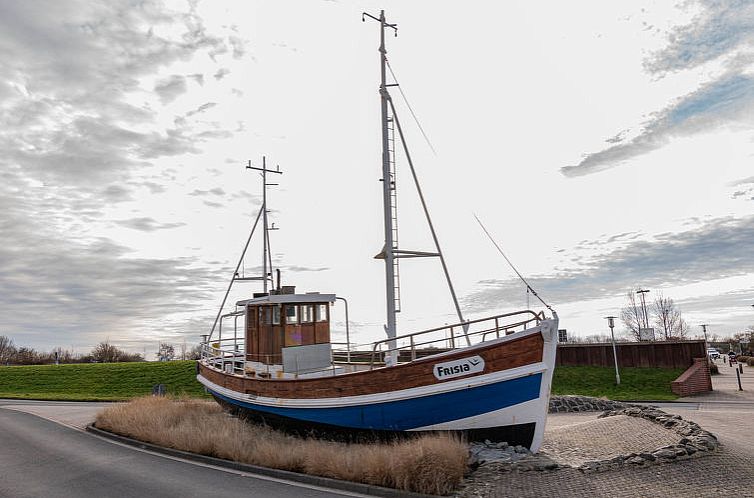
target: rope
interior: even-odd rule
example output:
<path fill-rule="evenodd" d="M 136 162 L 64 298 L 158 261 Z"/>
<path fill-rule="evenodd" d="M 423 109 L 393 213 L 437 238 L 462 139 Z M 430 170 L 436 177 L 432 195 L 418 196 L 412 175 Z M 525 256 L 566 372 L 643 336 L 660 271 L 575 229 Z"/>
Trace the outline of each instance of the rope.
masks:
<path fill-rule="evenodd" d="M 386 63 L 389 70 L 392 76 L 398 87 L 400 93 L 409 111 L 417 125 L 423 137 L 435 156 L 437 156 L 437 153 L 413 110 L 405 94 L 400 86 L 392 68 L 389 62 L 386 57 Z"/>
<path fill-rule="evenodd" d="M 526 286 L 528 292 L 530 292 L 546 307 L 551 311 L 555 312 L 550 305 L 546 303 L 530 285 L 517 269 L 515 267 L 496 242 L 476 214 L 474 214 L 475 219 L 479 224 L 487 236 L 496 248 L 513 270 Z"/>

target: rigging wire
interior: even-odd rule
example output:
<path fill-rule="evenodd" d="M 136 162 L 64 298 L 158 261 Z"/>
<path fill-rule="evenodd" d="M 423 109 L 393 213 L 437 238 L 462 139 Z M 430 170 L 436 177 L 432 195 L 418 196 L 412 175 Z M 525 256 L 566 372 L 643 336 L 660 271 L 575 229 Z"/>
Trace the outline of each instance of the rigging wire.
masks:
<path fill-rule="evenodd" d="M 437 156 L 437 153 L 435 149 L 424 130 L 408 100 L 407 97 L 399 84 L 396 76 L 386 56 L 385 61 L 388 68 L 408 109 L 417 125 L 422 135 L 435 156 Z"/>
<path fill-rule="evenodd" d="M 473 213 L 474 217 L 485 233 L 489 239 L 513 270 L 526 286 L 527 292 L 531 292 L 541 303 L 551 311 L 555 312 L 550 305 L 545 302 L 531 286 L 516 268 L 510 260 L 505 254 L 497 243 L 483 224 L 477 215 Z"/>

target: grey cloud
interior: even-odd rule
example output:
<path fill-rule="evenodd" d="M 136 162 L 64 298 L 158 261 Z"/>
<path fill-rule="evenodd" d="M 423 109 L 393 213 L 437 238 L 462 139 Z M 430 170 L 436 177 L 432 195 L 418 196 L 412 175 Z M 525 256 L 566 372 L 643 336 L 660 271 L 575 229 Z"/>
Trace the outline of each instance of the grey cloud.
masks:
<path fill-rule="evenodd" d="M 690 24 L 676 28 L 669 35 L 669 42 L 667 46 L 645 61 L 645 67 L 649 72 L 658 74 L 692 68 L 730 53 L 742 47 L 751 46 L 754 41 L 754 4 L 747 1 L 731 1 L 706 0 L 697 2 L 703 10 Z"/>
<path fill-rule="evenodd" d="M 754 6 L 751 2 L 706 0 L 696 2 L 703 11 L 687 25 L 676 28 L 669 34 L 667 46 L 645 60 L 645 69 L 651 74 L 661 76 L 668 72 L 694 68 L 706 62 L 723 58 L 725 72 L 651 116 L 637 136 L 625 142 L 621 134 L 607 140 L 611 145 L 603 150 L 585 155 L 578 164 L 560 168 L 565 176 L 577 176 L 594 173 L 615 167 L 634 158 L 661 148 L 677 137 L 687 136 L 728 125 L 742 125 L 749 128 L 754 124 L 754 79 L 750 70 L 754 61 Z"/>
<path fill-rule="evenodd" d="M 207 32 L 189 2 L 187 11 L 171 11 L 160 0 L 99 2 L 41 0 L 33 2 L 0 2 L 0 59 L 4 68 L 0 90 L 3 109 L 0 118 L 0 226 L 0 310 L 3 332 L 16 336 L 17 342 L 27 344 L 23 337 L 33 337 L 45 346 L 91 340 L 91 345 L 101 339 L 159 327 L 181 328 L 163 319 L 167 305 L 189 311 L 199 309 L 213 287 L 214 271 L 200 266 L 198 261 L 178 256 L 165 260 L 134 257 L 130 249 L 103 238 L 89 238 L 105 222 L 102 218 L 103 206 L 131 199 L 134 189 L 146 187 L 156 194 L 165 188 L 158 184 L 171 176 L 165 168 L 140 185 L 138 170 L 151 166 L 150 161 L 167 156 L 197 152 L 207 127 L 197 130 L 193 122 L 153 132 L 158 109 L 132 104 L 142 76 L 154 75 L 177 60 L 186 60 L 199 51 L 216 54 L 227 50 L 228 42 Z M 169 227 L 146 218 L 120 221 L 142 231 Z M 181 90 L 177 79 L 159 87 L 166 100 Z M 220 132 L 215 124 L 208 125 L 211 132 Z M 40 309 L 54 310 L 40 315 Z"/>
<path fill-rule="evenodd" d="M 132 200 L 131 191 L 123 186 L 119 185 L 112 185 L 105 188 L 102 192 L 102 197 L 106 200 L 110 202 L 120 202 L 130 200 Z"/>
<path fill-rule="evenodd" d="M 151 217 L 139 217 L 126 220 L 121 220 L 115 221 L 115 224 L 136 230 L 150 232 L 158 230 L 175 228 L 187 225 L 181 222 L 173 223 L 159 223 Z"/>
<path fill-rule="evenodd" d="M 216 187 L 208 190 L 204 190 L 196 189 L 188 195 L 195 196 L 205 196 L 209 195 L 220 196 L 225 196 L 225 191 L 220 187 Z"/>
<path fill-rule="evenodd" d="M 285 269 L 292 272 L 315 272 L 326 271 L 330 269 L 329 267 L 313 267 L 293 266 L 287 266 Z"/>
<path fill-rule="evenodd" d="M 163 104 L 169 103 L 176 99 L 180 95 L 187 91 L 186 78 L 179 75 L 174 75 L 159 82 L 155 86 L 154 91 L 159 95 L 160 99 Z"/>
<path fill-rule="evenodd" d="M 213 75 L 216 80 L 220 80 L 222 79 L 229 74 L 230 74 L 230 70 L 226 68 L 221 68 Z"/>
<path fill-rule="evenodd" d="M 589 154 L 576 165 L 561 168 L 561 172 L 567 176 L 579 176 L 597 172 L 617 166 L 626 161 L 658 149 L 670 142 L 674 137 L 691 135 L 708 129 L 735 122 L 751 124 L 754 107 L 754 77 L 746 75 L 730 74 L 705 85 L 696 91 L 682 98 L 667 108 L 653 116 L 640 135 L 624 143 L 620 143 L 598 152 Z"/>
<path fill-rule="evenodd" d="M 669 285 L 680 285 L 754 273 L 754 259 L 750 255 L 754 242 L 754 216 L 742 219 L 725 218 L 713 220 L 704 224 L 700 228 L 679 233 L 664 233 L 647 240 L 635 240 L 611 251 L 592 256 L 580 256 L 578 247 L 574 252 L 571 268 L 562 269 L 553 274 L 527 277 L 533 288 L 552 304 L 574 302 L 620 295 L 627 289 L 640 285 L 657 288 Z M 479 282 L 480 288 L 465 299 L 466 304 L 472 309 L 487 309 L 513 303 L 520 304 L 525 297 L 525 287 L 518 279 L 488 280 Z"/>

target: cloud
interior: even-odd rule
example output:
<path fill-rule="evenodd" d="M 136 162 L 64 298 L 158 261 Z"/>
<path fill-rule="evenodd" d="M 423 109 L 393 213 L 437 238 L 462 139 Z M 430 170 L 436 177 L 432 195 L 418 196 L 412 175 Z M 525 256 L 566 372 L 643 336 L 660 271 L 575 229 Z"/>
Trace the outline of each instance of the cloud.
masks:
<path fill-rule="evenodd" d="M 118 226 L 150 232 L 180 226 L 176 223 L 161 223 L 147 216 L 107 222 L 102 214 L 113 204 L 132 200 L 138 188 L 161 194 L 171 173 L 166 167 L 144 174 L 161 158 L 199 152 L 202 142 L 224 133 L 216 123 L 181 122 L 167 128 L 157 122 L 162 107 L 143 102 L 144 81 L 151 81 L 176 62 L 185 61 L 202 52 L 215 55 L 230 51 L 231 41 L 208 32 L 189 1 L 183 9 L 169 9 L 161 0 L 100 2 L 41 0 L 33 2 L 0 2 L 0 60 L 4 61 L 0 90 L 0 172 L 0 314 L 3 318 L 3 332 L 17 337 L 17 343 L 45 346 L 95 343 L 107 336 L 113 338 L 157 328 L 197 333 L 165 316 L 167 310 L 193 311 L 209 296 L 216 274 L 192 258 L 151 259 L 134 257 L 131 249 L 96 234 L 99 227 Z M 161 102 L 168 103 L 186 90 L 186 76 L 174 75 L 154 87 Z M 216 104 L 208 102 L 193 112 L 203 112 Z M 201 75 L 187 76 L 201 85 Z"/>
<path fill-rule="evenodd" d="M 578 176 L 593 173 L 614 167 L 641 155 L 658 149 L 669 143 L 675 137 L 687 136 L 723 125 L 736 122 L 749 124 L 753 123 L 754 99 L 754 76 L 732 74 L 707 84 L 696 91 L 682 98 L 654 116 L 646 125 L 643 132 L 631 140 L 588 155 L 578 164 L 561 168 L 561 172 L 567 176 Z"/>
<path fill-rule="evenodd" d="M 688 25 L 678 27 L 669 34 L 667 46 L 645 60 L 645 68 L 650 74 L 660 77 L 669 72 L 688 70 L 713 60 L 723 59 L 724 71 L 694 91 L 677 99 L 665 108 L 651 116 L 637 136 L 625 142 L 622 132 L 607 141 L 611 146 L 597 152 L 586 154 L 578 164 L 560 168 L 563 174 L 572 177 L 590 174 L 609 169 L 661 148 L 671 142 L 674 138 L 688 136 L 725 126 L 740 125 L 751 128 L 754 124 L 754 79 L 750 70 L 754 62 L 754 5 L 749 2 L 731 2 L 703 1 L 698 3 L 702 10 Z"/>
<path fill-rule="evenodd" d="M 318 272 L 325 271 L 331 269 L 328 267 L 314 267 L 292 266 L 288 266 L 284 268 L 286 271 L 297 272 Z"/>
<path fill-rule="evenodd" d="M 208 190 L 204 190 L 196 189 L 188 194 L 191 196 L 206 196 L 210 195 L 217 196 L 225 196 L 225 191 L 220 187 L 216 187 Z"/>
<path fill-rule="evenodd" d="M 154 88 L 155 93 L 157 93 L 162 103 L 165 104 L 172 102 L 180 95 L 186 92 L 187 90 L 186 78 L 179 75 L 174 75 L 157 83 Z"/>
<path fill-rule="evenodd" d="M 580 256 L 579 252 L 592 251 L 594 245 L 605 245 L 606 241 L 592 241 L 575 250 L 571 267 L 559 269 L 555 274 L 526 277 L 530 284 L 547 301 L 555 307 L 559 304 L 617 296 L 638 285 L 657 288 L 669 285 L 682 285 L 754 273 L 754 259 L 750 255 L 754 242 L 754 215 L 743 219 L 723 218 L 710 221 L 695 229 L 677 233 L 666 233 L 645 239 L 629 239 L 613 250 L 590 256 Z M 481 310 L 520 304 L 525 298 L 525 286 L 517 279 L 487 280 L 479 282 L 480 288 L 464 300 L 469 309 Z"/>
<path fill-rule="evenodd" d="M 141 231 L 152 232 L 157 230 L 175 228 L 187 225 L 181 222 L 171 223 L 159 223 L 151 217 L 139 217 L 126 220 L 118 220 L 114 222 L 121 226 Z"/>
<path fill-rule="evenodd" d="M 754 4 L 747 1 L 731 1 L 706 0 L 687 4 L 687 6 L 697 4 L 702 10 L 688 25 L 678 27 L 670 32 L 668 45 L 645 61 L 645 68 L 651 73 L 662 75 L 668 72 L 689 69 L 730 54 L 742 48 L 747 48 L 754 44 Z"/>

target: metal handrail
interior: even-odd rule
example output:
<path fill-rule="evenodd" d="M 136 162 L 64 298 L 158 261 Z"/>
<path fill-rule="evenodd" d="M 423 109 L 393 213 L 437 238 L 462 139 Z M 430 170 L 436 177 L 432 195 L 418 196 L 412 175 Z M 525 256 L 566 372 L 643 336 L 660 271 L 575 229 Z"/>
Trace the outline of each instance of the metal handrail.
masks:
<path fill-rule="evenodd" d="M 436 343 L 450 340 L 451 344 L 455 344 L 456 338 L 464 337 L 470 345 L 472 336 L 476 339 L 481 338 L 479 342 L 485 342 L 490 334 L 495 334 L 496 339 L 500 337 L 501 331 L 505 335 L 512 333 L 516 327 L 524 327 L 533 322 L 538 323 L 546 318 L 543 311 L 538 313 L 530 310 L 522 310 L 458 323 L 398 336 L 394 338 L 386 338 L 372 343 L 369 364 L 371 369 L 386 354 L 396 351 L 410 351 L 412 362 L 417 356 L 417 349 Z M 246 374 L 246 365 L 250 355 L 258 357 L 260 362 L 270 365 L 270 360 L 282 359 L 282 354 L 272 355 L 267 354 L 249 355 L 238 351 L 237 337 L 231 338 L 225 338 L 221 336 L 212 341 L 202 343 L 201 358 L 217 369 L 218 365 L 224 372 L 228 363 L 233 364 L 233 372 Z M 406 340 L 408 344 L 387 349 L 382 349 L 392 341 Z M 479 330 L 470 332 L 470 326 L 486 322 L 495 322 Z M 449 339 L 444 333 L 442 337 L 426 337 L 431 333 L 443 332 L 451 334 Z M 226 343 L 232 341 L 233 349 L 227 349 Z M 521 315 L 529 315 L 512 321 L 509 319 Z M 348 343 L 346 353 L 351 351 Z M 463 330 L 460 334 L 456 335 L 457 330 Z M 365 349 L 364 353 L 370 352 Z"/>
<path fill-rule="evenodd" d="M 454 329 L 460 328 L 465 332 L 460 336 L 464 336 L 469 344 L 472 336 L 482 336 L 481 342 L 485 341 L 487 334 L 496 333 L 498 338 L 501 330 L 506 331 L 521 326 L 525 326 L 531 322 L 538 322 L 545 319 L 543 312 L 536 313 L 530 310 L 523 310 L 503 314 L 430 329 L 381 340 L 374 342 L 370 362 L 370 369 L 374 366 L 376 353 L 384 355 L 393 351 L 410 350 L 412 360 L 415 359 L 417 347 L 447 340 L 446 337 L 417 342 L 415 337 L 441 331 L 450 332 L 450 341 L 454 343 Z M 494 327 L 479 331 L 468 332 L 469 326 L 478 323 L 491 321 L 492 319 L 495 323 Z M 499 319 L 511 317 L 523 314 L 531 314 L 532 318 L 517 321 L 512 323 L 508 322 L 501 325 Z M 382 350 L 381 346 L 402 339 L 408 339 L 410 344 Z"/>

